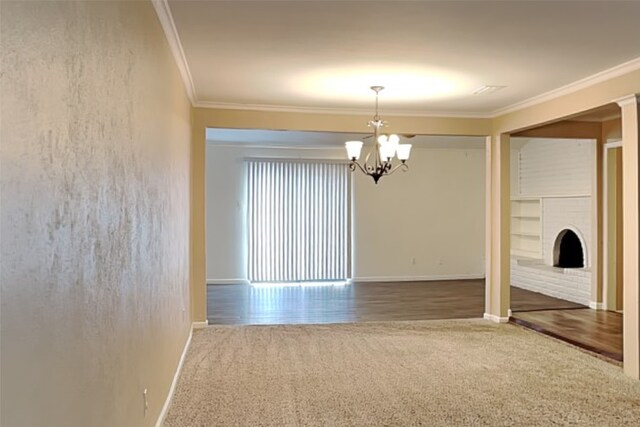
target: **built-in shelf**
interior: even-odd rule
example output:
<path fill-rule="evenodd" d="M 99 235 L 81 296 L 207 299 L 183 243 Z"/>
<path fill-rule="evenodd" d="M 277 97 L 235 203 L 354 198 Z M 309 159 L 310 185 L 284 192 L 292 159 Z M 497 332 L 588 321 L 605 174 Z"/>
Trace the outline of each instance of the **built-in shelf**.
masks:
<path fill-rule="evenodd" d="M 541 199 L 539 198 L 515 198 L 511 200 L 511 254 L 517 257 L 521 258 L 542 259 L 542 250 Z"/>

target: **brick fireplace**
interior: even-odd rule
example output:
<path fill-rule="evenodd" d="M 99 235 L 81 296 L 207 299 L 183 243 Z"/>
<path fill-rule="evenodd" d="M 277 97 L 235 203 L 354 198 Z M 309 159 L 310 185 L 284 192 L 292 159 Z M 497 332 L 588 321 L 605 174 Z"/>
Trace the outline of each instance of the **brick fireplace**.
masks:
<path fill-rule="evenodd" d="M 512 152 L 512 166 L 516 162 L 512 180 L 512 201 L 512 240 L 511 285 L 567 300 L 587 305 L 591 304 L 592 226 L 592 199 L 591 195 L 594 142 L 587 140 L 564 140 L 532 139 L 522 143 L 515 156 Z"/>

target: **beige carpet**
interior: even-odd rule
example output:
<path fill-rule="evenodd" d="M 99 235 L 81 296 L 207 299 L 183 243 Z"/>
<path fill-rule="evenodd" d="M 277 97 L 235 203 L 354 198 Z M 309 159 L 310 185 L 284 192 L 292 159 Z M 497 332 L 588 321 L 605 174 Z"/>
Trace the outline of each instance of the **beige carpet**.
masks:
<path fill-rule="evenodd" d="M 511 325 L 499 325 L 480 320 L 452 320 L 325 325 L 243 326 L 213 326 L 195 332 L 165 425 L 169 427 L 222 426 L 453 426 L 461 425 L 510 426 L 556 425 L 603 426 L 640 425 L 640 382 L 625 377 L 620 368 L 554 340 Z"/>

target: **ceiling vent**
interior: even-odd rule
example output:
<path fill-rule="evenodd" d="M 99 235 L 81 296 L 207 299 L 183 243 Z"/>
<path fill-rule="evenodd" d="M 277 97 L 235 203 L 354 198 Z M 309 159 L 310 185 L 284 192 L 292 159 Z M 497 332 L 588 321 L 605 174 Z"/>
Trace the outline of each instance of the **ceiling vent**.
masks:
<path fill-rule="evenodd" d="M 488 94 L 493 93 L 500 90 L 505 88 L 507 86 L 501 85 L 485 85 L 473 91 L 473 95 Z"/>

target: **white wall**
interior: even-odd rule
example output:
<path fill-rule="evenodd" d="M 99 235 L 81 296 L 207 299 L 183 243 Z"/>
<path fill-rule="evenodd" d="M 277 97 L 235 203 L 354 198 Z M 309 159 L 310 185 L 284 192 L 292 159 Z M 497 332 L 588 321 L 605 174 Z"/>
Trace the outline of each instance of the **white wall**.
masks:
<path fill-rule="evenodd" d="M 371 280 L 436 279 L 475 277 L 482 277 L 484 273 L 484 169 L 485 153 L 483 149 L 463 150 L 431 149 L 417 149 L 412 152 L 410 171 L 382 179 L 376 186 L 370 178 L 360 174 L 355 174 L 354 197 L 354 245 L 355 251 L 354 278 Z"/>
<path fill-rule="evenodd" d="M 594 151 L 594 141 L 590 140 L 568 139 L 548 139 L 536 138 L 528 141 L 519 151 L 519 174 L 511 177 L 519 180 L 512 185 L 519 189 L 518 196 L 529 197 L 553 196 L 562 195 L 590 195 L 592 190 L 592 183 Z"/>
<path fill-rule="evenodd" d="M 382 178 L 378 185 L 359 172 L 354 175 L 353 191 L 354 203 L 353 244 L 354 250 L 353 275 L 356 280 L 418 280 L 473 277 L 484 277 L 484 146 L 480 144 L 481 149 L 413 149 L 410 164 L 411 170 L 406 173 L 398 172 L 390 177 Z M 246 216 L 245 206 L 243 158 L 248 157 L 283 157 L 344 159 L 344 149 L 286 149 L 222 147 L 207 143 L 207 283 L 237 283 L 246 280 L 244 220 Z"/>
<path fill-rule="evenodd" d="M 2 71 L 1 78 L 1 263 L 1 425 L 6 427 L 153 426 L 158 418 L 190 330 L 189 255 L 190 102 L 151 2 L 1 2 Z M 144 411 L 143 390 L 148 389 L 148 411 Z"/>

